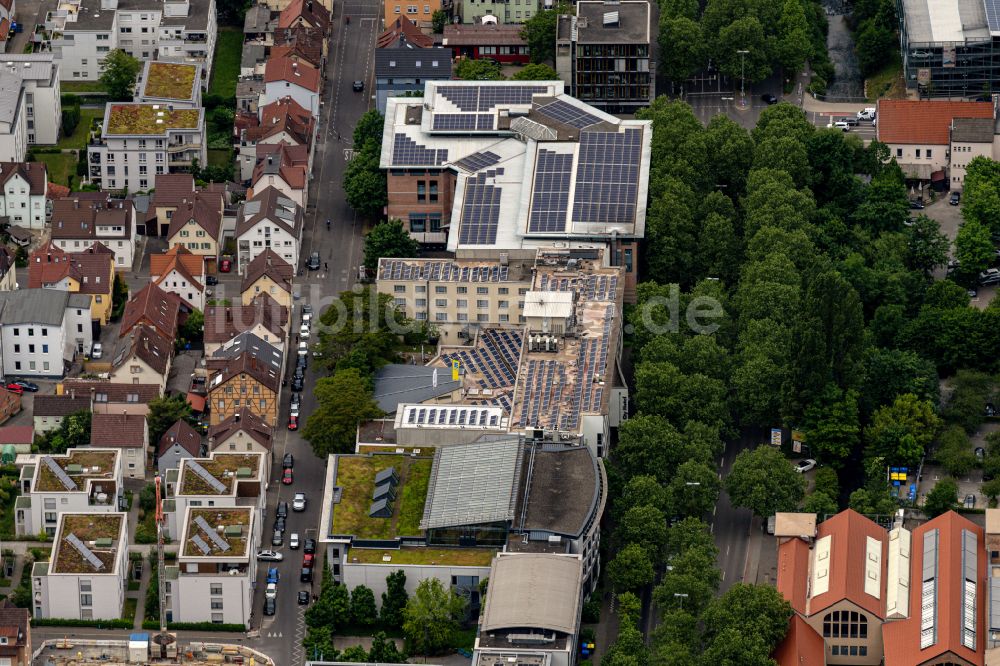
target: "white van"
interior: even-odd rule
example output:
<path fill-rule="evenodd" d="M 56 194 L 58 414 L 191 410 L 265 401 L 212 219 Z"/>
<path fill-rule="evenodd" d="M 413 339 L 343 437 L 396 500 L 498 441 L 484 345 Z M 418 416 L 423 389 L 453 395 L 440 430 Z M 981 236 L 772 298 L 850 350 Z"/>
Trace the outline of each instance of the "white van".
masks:
<path fill-rule="evenodd" d="M 857 120 L 869 120 L 874 121 L 876 116 L 876 107 L 868 107 L 863 109 L 857 113 Z"/>

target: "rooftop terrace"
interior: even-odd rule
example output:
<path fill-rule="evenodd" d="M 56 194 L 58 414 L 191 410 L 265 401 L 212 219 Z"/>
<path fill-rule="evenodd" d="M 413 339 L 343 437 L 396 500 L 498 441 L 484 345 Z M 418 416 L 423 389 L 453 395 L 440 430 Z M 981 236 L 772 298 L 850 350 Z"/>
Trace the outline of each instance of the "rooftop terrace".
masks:
<path fill-rule="evenodd" d="M 36 464 L 35 479 L 32 488 L 34 492 L 86 492 L 88 480 L 113 480 L 116 458 L 120 454 L 116 451 L 96 449 L 70 449 L 67 455 L 48 456 L 40 458 Z M 62 470 L 72 483 L 67 486 L 50 466 L 44 462 L 46 457 Z M 113 490 L 113 485 L 110 485 L 106 492 Z"/>
<path fill-rule="evenodd" d="M 246 556 L 251 535 L 251 525 L 253 510 L 250 506 L 237 508 L 190 508 L 183 532 L 183 549 L 181 555 L 185 557 L 213 557 L 238 558 Z"/>
<path fill-rule="evenodd" d="M 235 453 L 217 453 L 206 459 L 183 460 L 181 464 L 176 495 L 227 495 L 233 493 L 235 481 L 248 481 L 259 480 L 260 469 L 262 462 L 262 454 L 256 453 L 239 454 Z M 199 465 L 220 485 L 215 484 L 195 471 Z"/>
<path fill-rule="evenodd" d="M 149 63 L 143 91 L 143 96 L 167 99 L 188 100 L 192 99 L 192 92 L 198 68 L 194 65 L 162 62 L 153 62 Z"/>
<path fill-rule="evenodd" d="M 479 548 L 446 548 L 404 547 L 397 550 L 353 548 L 349 551 L 349 560 L 354 563 L 368 564 L 473 566 L 488 567 L 496 553 L 495 549 Z"/>
<path fill-rule="evenodd" d="M 157 104 L 115 104 L 109 106 L 103 132 L 104 136 L 113 135 L 165 135 L 169 129 L 198 129 L 201 111 L 197 109 L 179 109 L 169 110 Z"/>
<path fill-rule="evenodd" d="M 399 455 L 353 455 L 335 457 L 336 471 L 335 484 L 340 490 L 340 501 L 334 505 L 329 530 L 331 534 L 353 536 L 360 539 L 390 539 L 400 536 L 420 536 L 419 524 L 423 514 L 433 459 L 426 457 L 414 457 Z M 396 489 L 396 497 L 392 505 L 392 515 L 388 518 L 374 518 L 369 516 L 376 474 L 390 467 L 394 467 L 399 479 Z"/>
<path fill-rule="evenodd" d="M 49 569 L 49 573 L 71 574 L 110 574 L 115 572 L 117 549 L 124 525 L 123 514 L 102 514 L 98 515 L 76 514 L 62 514 L 60 530 L 57 534 L 55 549 Z M 91 561 L 91 555 L 97 559 Z M 74 535 L 77 540 L 74 545 Z"/>

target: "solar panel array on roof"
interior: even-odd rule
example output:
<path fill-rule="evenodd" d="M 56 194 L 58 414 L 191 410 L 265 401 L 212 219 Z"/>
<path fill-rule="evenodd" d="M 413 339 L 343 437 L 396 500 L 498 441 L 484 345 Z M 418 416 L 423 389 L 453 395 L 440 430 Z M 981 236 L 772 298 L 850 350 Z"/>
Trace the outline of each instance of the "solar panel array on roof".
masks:
<path fill-rule="evenodd" d="M 42 461 L 46 466 L 67 490 L 73 491 L 78 490 L 78 486 L 50 456 L 43 456 Z"/>
<path fill-rule="evenodd" d="M 370 504 L 369 513 L 369 517 L 376 518 L 391 518 L 392 514 L 392 509 L 391 502 L 386 498 L 382 498 Z"/>
<path fill-rule="evenodd" d="M 105 565 L 75 534 L 71 533 L 65 536 L 65 540 L 97 571 L 104 569 Z"/>
<path fill-rule="evenodd" d="M 635 221 L 641 151 L 642 130 L 637 129 L 627 129 L 623 132 L 580 132 L 580 148 L 575 185 L 573 212 L 573 223 L 630 224 Z"/>
<path fill-rule="evenodd" d="M 553 119 L 576 128 L 581 129 L 603 121 L 598 117 L 562 100 L 557 100 L 536 109 L 541 113 Z"/>
<path fill-rule="evenodd" d="M 455 162 L 456 165 L 469 171 L 477 171 L 497 164 L 500 160 L 500 156 L 490 151 L 481 151 L 469 155 Z"/>
<path fill-rule="evenodd" d="M 545 149 L 539 149 L 535 169 L 531 209 L 528 226 L 529 232 L 561 232 L 565 230 L 566 224 L 573 156 L 569 154 L 559 153 Z"/>
<path fill-rule="evenodd" d="M 987 20 L 990 32 L 995 32 L 1000 31 L 1000 0 L 984 0 Z"/>
<path fill-rule="evenodd" d="M 448 160 L 448 149 L 429 149 L 419 144 L 405 134 L 395 133 L 392 161 L 394 165 L 439 165 Z"/>
<path fill-rule="evenodd" d="M 549 90 L 548 86 L 508 84 L 500 86 L 438 86 L 437 91 L 461 110 L 467 112 L 484 112 L 489 111 L 499 105 L 525 105 L 531 103 L 533 95 L 545 93 Z"/>
<path fill-rule="evenodd" d="M 580 300 L 591 301 L 615 301 L 617 290 L 617 275 L 582 275 L 578 277 L 551 277 L 546 273 L 541 276 L 539 284 L 539 291 L 575 291 L 579 293 Z"/>
<path fill-rule="evenodd" d="M 380 264 L 379 279 L 427 281 L 484 282 L 500 282 L 507 281 L 509 276 L 509 267 L 497 265 L 473 266 L 460 266 L 454 263 L 440 261 L 426 262 L 410 260 L 383 260 Z"/>
<path fill-rule="evenodd" d="M 375 477 L 375 484 L 380 485 L 384 483 L 390 483 L 394 485 L 398 482 L 398 477 L 394 467 L 390 467 L 378 472 Z"/>
<path fill-rule="evenodd" d="M 441 113 L 433 115 L 432 130 L 477 130 L 478 122 L 477 114 L 462 114 Z"/>
<path fill-rule="evenodd" d="M 458 360 L 467 373 L 481 374 L 480 387 L 495 389 L 511 386 L 515 383 L 522 345 L 522 337 L 519 331 L 487 329 L 481 335 L 477 346 L 470 350 L 462 350 L 441 355 L 442 360 L 448 367 L 453 360 Z"/>
<path fill-rule="evenodd" d="M 225 552 L 229 550 L 230 548 L 229 544 L 208 524 L 202 516 L 197 516 L 194 520 L 195 524 L 213 541 L 215 545 L 220 551 Z"/>
<path fill-rule="evenodd" d="M 215 492 L 220 493 L 226 492 L 227 487 L 217 479 L 203 467 L 191 458 L 186 461 L 189 469 L 191 470 L 206 482 Z"/>
<path fill-rule="evenodd" d="M 191 537 L 192 542 L 196 545 L 203 554 L 204 555 L 208 555 L 211 553 L 211 549 L 209 545 L 202 539 L 200 535 L 196 534 Z"/>
<path fill-rule="evenodd" d="M 496 241 L 500 210 L 501 188 L 489 182 L 498 174 L 503 174 L 503 169 L 480 172 L 466 180 L 462 210 L 459 243 L 469 245 L 493 245 Z"/>

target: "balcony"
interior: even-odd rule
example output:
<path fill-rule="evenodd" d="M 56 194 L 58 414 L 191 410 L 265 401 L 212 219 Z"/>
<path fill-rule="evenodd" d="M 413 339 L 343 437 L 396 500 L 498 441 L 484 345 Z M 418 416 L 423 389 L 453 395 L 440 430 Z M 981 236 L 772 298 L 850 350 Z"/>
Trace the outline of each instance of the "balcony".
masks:
<path fill-rule="evenodd" d="M 92 179 L 96 179 L 100 180 L 101 176 L 101 168 L 98 166 L 91 166 L 90 171 L 90 176 Z"/>

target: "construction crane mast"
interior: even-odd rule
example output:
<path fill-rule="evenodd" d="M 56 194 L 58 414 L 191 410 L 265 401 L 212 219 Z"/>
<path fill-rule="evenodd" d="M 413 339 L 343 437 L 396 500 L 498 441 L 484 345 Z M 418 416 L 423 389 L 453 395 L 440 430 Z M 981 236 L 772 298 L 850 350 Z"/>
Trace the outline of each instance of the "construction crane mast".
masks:
<path fill-rule="evenodd" d="M 158 473 L 155 477 L 155 517 L 157 537 L 157 551 L 159 614 L 160 634 L 167 634 L 166 607 L 165 580 L 164 552 L 163 548 L 164 542 L 163 534 L 164 524 L 164 519 L 162 489 L 162 478 Z"/>

